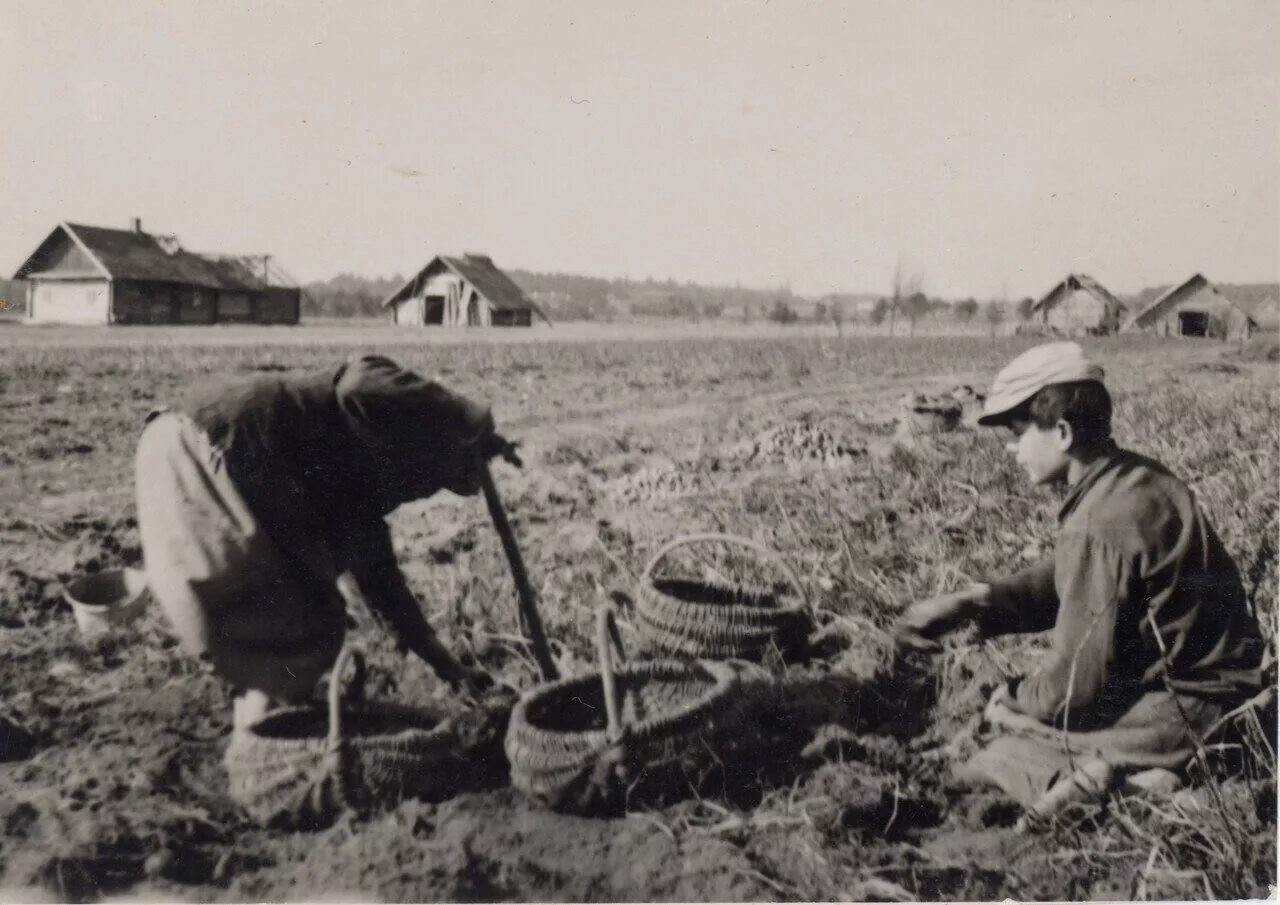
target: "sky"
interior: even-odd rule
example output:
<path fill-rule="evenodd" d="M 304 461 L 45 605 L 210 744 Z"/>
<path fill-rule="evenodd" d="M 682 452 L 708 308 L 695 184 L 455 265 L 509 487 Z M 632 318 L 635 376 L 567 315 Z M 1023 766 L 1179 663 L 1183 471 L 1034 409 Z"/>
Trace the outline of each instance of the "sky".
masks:
<path fill-rule="evenodd" d="M 1180 281 L 1198 270 L 1219 282 L 1272 281 L 1280 269 L 1280 2 L 1258 2 L 787 2 L 480 2 L 69 2 L 0 0 L 0 218 L 0 268 L 10 275 L 59 221 L 125 228 L 136 215 L 148 231 L 177 234 L 190 250 L 270 254 L 303 282 L 349 272 L 370 276 L 412 273 L 438 253 L 483 252 L 510 268 L 791 289 L 802 294 L 887 291 L 899 263 L 932 294 L 950 298 L 1039 295 L 1068 272 L 1086 271 L 1119 293 Z"/>

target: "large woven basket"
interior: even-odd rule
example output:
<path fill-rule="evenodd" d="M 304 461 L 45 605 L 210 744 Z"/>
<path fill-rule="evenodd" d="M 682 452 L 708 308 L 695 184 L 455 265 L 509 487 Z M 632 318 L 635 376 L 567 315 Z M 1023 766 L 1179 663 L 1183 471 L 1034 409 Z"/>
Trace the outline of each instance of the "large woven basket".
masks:
<path fill-rule="evenodd" d="M 609 639 L 622 652 L 612 609 L 605 605 L 597 617 L 597 643 L 600 671 L 542 685 L 523 695 L 513 711 L 505 743 L 514 787 L 556 810 L 585 814 L 612 811 L 622 804 L 628 790 L 655 801 L 676 786 L 683 794 L 714 761 L 712 739 L 730 718 L 739 682 L 737 672 L 729 664 L 709 662 L 655 661 L 639 662 L 614 668 Z"/>
<path fill-rule="evenodd" d="M 420 710 L 395 705 L 359 703 L 342 712 L 340 676 L 348 662 L 355 661 L 357 686 L 363 683 L 364 657 L 348 647 L 341 652 L 331 672 L 327 710 L 319 706 L 294 707 L 273 712 L 247 728 L 234 732 L 224 760 L 229 776 L 231 797 L 261 824 L 319 829 L 345 810 L 365 811 L 393 805 L 406 798 L 425 796 L 452 781 L 455 766 L 448 764 L 457 743 L 452 725 Z"/>
<path fill-rule="evenodd" d="M 779 554 L 749 539 L 726 534 L 707 533 L 681 537 L 664 546 L 655 554 L 641 575 L 636 607 L 639 627 L 650 647 L 659 655 L 714 659 L 742 659 L 758 662 L 770 648 L 776 648 L 785 655 L 803 649 L 812 624 L 802 586 L 795 572 Z M 794 588 L 795 598 L 788 600 L 774 590 L 711 581 L 654 577 L 655 570 L 671 552 L 681 547 L 699 543 L 717 543 L 746 549 L 775 564 Z"/>

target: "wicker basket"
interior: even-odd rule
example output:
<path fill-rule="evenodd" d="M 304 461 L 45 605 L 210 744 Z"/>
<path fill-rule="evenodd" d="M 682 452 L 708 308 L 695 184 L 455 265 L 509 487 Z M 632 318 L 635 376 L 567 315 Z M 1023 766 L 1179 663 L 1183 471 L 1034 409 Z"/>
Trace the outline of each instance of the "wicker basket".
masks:
<path fill-rule="evenodd" d="M 640 590 L 636 604 L 639 627 L 652 649 L 661 655 L 714 659 L 739 658 L 758 662 L 772 646 L 785 654 L 803 649 L 812 624 L 802 586 L 795 572 L 778 553 L 748 539 L 725 534 L 697 534 L 676 539 L 659 550 L 642 573 Z M 778 565 L 794 589 L 798 599 L 788 603 L 773 591 L 697 580 L 654 578 L 653 571 L 673 550 L 693 543 L 718 543 L 745 548 Z"/>
<path fill-rule="evenodd" d="M 690 775 L 709 767 L 714 747 L 704 743 L 730 715 L 739 683 L 737 671 L 729 664 L 710 662 L 649 661 L 614 667 L 609 638 L 623 656 L 612 609 L 606 605 L 597 614 L 597 644 L 600 672 L 541 685 L 522 696 L 512 713 L 505 744 L 514 787 L 556 810 L 585 814 L 616 811 L 628 789 L 657 799 L 673 787 L 687 793 Z"/>
<path fill-rule="evenodd" d="M 355 686 L 363 685 L 364 661 L 359 653 L 348 647 L 341 652 L 331 672 L 327 711 L 318 705 L 277 710 L 244 730 L 234 732 L 224 760 L 229 776 L 231 797 L 261 824 L 319 829 L 347 809 L 364 811 L 392 805 L 406 798 L 426 796 L 454 773 L 448 763 L 454 752 L 456 737 L 449 722 L 439 722 L 424 711 L 393 705 L 356 704 L 344 715 L 340 701 L 341 675 L 349 659 L 356 664 Z"/>

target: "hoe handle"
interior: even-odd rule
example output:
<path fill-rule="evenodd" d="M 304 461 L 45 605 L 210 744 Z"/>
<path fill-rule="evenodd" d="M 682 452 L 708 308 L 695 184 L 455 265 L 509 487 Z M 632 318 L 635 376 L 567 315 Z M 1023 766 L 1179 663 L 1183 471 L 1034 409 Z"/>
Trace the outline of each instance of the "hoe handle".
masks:
<path fill-rule="evenodd" d="M 481 473 L 481 482 L 488 509 L 500 539 L 512 572 L 520 604 L 520 613 L 531 641 L 534 655 L 546 681 L 554 681 L 560 677 L 551 655 L 536 604 L 536 594 L 529 580 L 516 540 L 490 472 L 486 464 Z"/>

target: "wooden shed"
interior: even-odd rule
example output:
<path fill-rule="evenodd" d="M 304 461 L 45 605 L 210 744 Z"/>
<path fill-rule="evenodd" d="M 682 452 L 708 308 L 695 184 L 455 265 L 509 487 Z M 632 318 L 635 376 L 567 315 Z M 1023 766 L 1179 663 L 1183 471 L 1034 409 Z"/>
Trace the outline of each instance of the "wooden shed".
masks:
<path fill-rule="evenodd" d="M 1085 333 L 1090 334 L 1104 334 L 1119 331 L 1126 310 L 1124 304 L 1097 281 L 1085 274 L 1070 274 L 1034 303 L 1031 309 L 1031 322 L 1068 335 Z"/>
<path fill-rule="evenodd" d="M 550 320 L 540 307 L 485 255 L 468 254 L 461 256 L 437 256 L 382 303 L 389 310 L 393 324 L 410 326 L 532 326 L 535 316 L 550 324 Z"/>
<path fill-rule="evenodd" d="M 267 256 L 202 255 L 183 249 L 175 236 L 146 233 L 135 218 L 132 229 L 126 230 L 60 223 L 20 267 L 14 277 L 28 281 L 27 320 L 36 323 L 111 324 L 207 324 L 227 322 L 296 324 L 300 316 L 301 289 Z"/>
<path fill-rule="evenodd" d="M 1150 330 L 1161 336 L 1211 337 L 1226 339 L 1247 339 L 1259 326 L 1250 312 L 1233 302 L 1201 274 L 1197 273 L 1181 284 L 1170 289 L 1155 299 L 1126 323 L 1124 327 L 1126 331 L 1144 329 Z"/>

